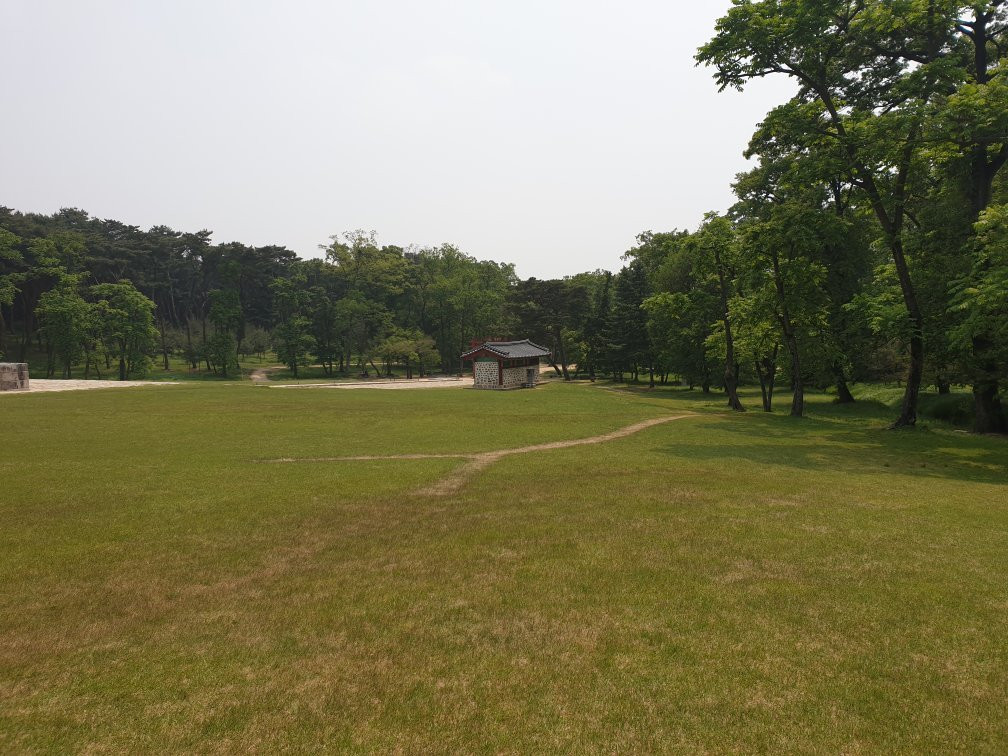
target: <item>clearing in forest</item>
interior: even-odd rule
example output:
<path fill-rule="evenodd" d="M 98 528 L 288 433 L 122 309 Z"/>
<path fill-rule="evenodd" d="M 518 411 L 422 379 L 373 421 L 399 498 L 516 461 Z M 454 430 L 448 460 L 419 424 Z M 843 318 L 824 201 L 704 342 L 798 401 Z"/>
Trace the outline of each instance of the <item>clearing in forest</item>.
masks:
<path fill-rule="evenodd" d="M 533 391 L 266 391 L 248 383 L 192 382 L 162 390 L 65 392 L 0 402 L 5 426 L 18 429 L 0 464 L 0 751 L 326 750 L 384 751 L 816 751 L 1005 751 L 1008 747 L 1004 702 L 1008 684 L 1008 456 L 1004 439 L 974 437 L 937 424 L 911 432 L 886 432 L 889 409 L 869 401 L 842 408 L 823 395 L 809 396 L 809 418 L 724 411 L 723 398 L 680 390 L 618 391 L 555 382 Z M 261 464 L 258 459 L 356 458 L 329 464 Z"/>

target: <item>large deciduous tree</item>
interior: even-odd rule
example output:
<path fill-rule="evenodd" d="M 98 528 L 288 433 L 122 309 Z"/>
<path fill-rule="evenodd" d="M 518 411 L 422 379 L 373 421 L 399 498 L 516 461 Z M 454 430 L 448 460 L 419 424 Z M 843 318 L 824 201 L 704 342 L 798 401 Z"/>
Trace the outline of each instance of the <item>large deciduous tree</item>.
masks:
<path fill-rule="evenodd" d="M 995 179 L 1008 161 L 1008 89 L 1003 79 L 1003 49 L 1006 26 L 1005 0 L 965 3 L 942 0 L 763 0 L 737 2 L 718 23 L 716 36 L 698 52 L 697 61 L 716 67 L 719 86 L 743 88 L 749 80 L 771 75 L 790 76 L 799 87 L 795 97 L 772 115 L 787 111 L 793 116 L 779 133 L 798 146 L 831 141 L 849 182 L 874 213 L 906 311 L 909 367 L 903 405 L 895 426 L 914 425 L 926 354 L 938 364 L 933 372 L 942 386 L 949 350 L 934 325 L 935 312 L 946 312 L 950 291 L 934 285 L 959 267 L 977 271 L 977 260 L 986 259 L 974 228 L 994 198 Z M 971 331 L 968 361 L 974 386 L 977 430 L 991 430 L 1005 425 L 1004 414 L 998 403 L 1000 367 L 995 333 Z M 939 194 L 948 192 L 949 186 L 958 186 L 969 212 L 964 220 L 948 213 L 949 223 L 964 226 L 958 243 L 954 233 L 944 233 L 948 242 L 940 252 L 917 232 L 928 223 L 919 219 L 921 208 L 930 212 Z M 969 319 L 969 303 L 960 302 L 958 312 L 977 326 L 984 318 Z M 949 258 L 976 258 L 965 265 Z"/>
<path fill-rule="evenodd" d="M 903 3 L 909 15 L 892 15 L 881 3 L 844 0 L 765 0 L 735 4 L 718 23 L 716 36 L 697 54 L 698 61 L 715 67 L 719 86 L 742 88 L 753 79 L 779 73 L 794 78 L 800 90 L 788 107 L 799 108 L 814 118 L 791 119 L 791 125 L 811 124 L 815 131 L 797 137 L 818 140 L 824 135 L 836 140 L 850 178 L 866 196 L 878 220 L 884 240 L 891 253 L 911 323 L 909 371 L 902 410 L 895 426 L 908 426 L 916 423 L 918 398 L 924 367 L 923 319 L 905 250 L 904 231 L 910 186 L 923 143 L 924 121 L 931 99 L 939 89 L 944 70 L 929 64 L 916 66 L 872 52 L 878 47 L 909 41 L 905 30 L 921 28 L 926 37 L 920 40 L 930 59 L 943 44 L 942 33 L 930 26 L 919 3 Z"/>

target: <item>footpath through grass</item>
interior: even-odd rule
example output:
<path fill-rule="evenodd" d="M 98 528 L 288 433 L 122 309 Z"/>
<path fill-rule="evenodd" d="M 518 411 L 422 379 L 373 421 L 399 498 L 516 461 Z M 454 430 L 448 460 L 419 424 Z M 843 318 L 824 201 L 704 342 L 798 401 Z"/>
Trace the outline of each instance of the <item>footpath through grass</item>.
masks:
<path fill-rule="evenodd" d="M 554 384 L 531 392 L 294 390 L 196 382 L 178 386 L 0 397 L 0 421 L 11 439 L 0 468 L 0 750 L 118 751 L 330 749 L 434 751 L 659 750 L 1003 751 L 1008 748 L 1008 444 L 940 427 L 909 432 L 884 431 L 888 414 L 875 404 L 841 408 L 813 396 L 810 419 L 723 413 L 721 398 L 670 390 L 649 392 Z M 270 458 L 475 452 L 595 435 L 666 413 L 697 415 L 614 442 L 501 459 L 447 499 L 416 495 L 461 463 L 447 459 L 273 465 Z"/>

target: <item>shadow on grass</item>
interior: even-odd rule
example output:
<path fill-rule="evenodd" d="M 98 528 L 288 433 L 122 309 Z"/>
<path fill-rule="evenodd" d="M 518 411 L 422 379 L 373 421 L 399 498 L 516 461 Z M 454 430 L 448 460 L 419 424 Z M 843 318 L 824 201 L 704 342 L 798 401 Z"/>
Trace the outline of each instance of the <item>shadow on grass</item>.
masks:
<path fill-rule="evenodd" d="M 826 395 L 813 393 L 808 397 L 806 418 L 790 418 L 788 401 L 771 413 L 761 412 L 758 397 L 746 396 L 750 411 L 744 414 L 730 413 L 720 395 L 670 388 L 612 387 L 639 397 L 644 403 L 667 410 L 687 408 L 704 416 L 703 433 L 685 442 L 660 446 L 657 451 L 670 456 L 717 461 L 744 460 L 759 464 L 818 470 L 828 469 L 928 477 L 1008 485 L 1008 443 L 1005 439 L 972 435 L 941 423 L 922 422 L 916 429 L 889 430 L 893 409 L 880 401 L 871 400 L 839 405 Z"/>

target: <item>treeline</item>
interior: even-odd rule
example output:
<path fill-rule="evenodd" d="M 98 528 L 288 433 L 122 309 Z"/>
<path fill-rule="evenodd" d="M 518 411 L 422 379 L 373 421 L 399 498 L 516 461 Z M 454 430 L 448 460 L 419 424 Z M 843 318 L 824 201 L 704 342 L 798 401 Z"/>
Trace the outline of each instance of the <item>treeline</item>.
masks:
<path fill-rule="evenodd" d="M 32 348 L 42 349 L 48 355 L 50 371 L 68 375 L 75 365 L 90 374 L 113 361 L 122 378 L 143 375 L 154 357 L 167 370 L 170 356 L 181 354 L 193 370 L 203 368 L 226 376 L 233 374 L 239 354 L 255 354 L 272 348 L 296 375 L 307 363 L 320 364 L 330 375 L 394 363 L 419 372 L 460 370 L 459 356 L 472 340 L 507 331 L 507 300 L 516 283 L 513 266 L 475 260 L 451 245 L 422 249 L 378 245 L 373 235 L 355 231 L 333 239 L 321 259 L 302 260 L 285 247 L 211 243 L 211 232 L 182 233 L 163 226 L 145 230 L 116 221 L 93 218 L 82 210 L 64 209 L 50 216 L 0 209 L 0 353 L 23 360 Z"/>
<path fill-rule="evenodd" d="M 1008 373 L 1008 217 L 1003 167 L 1008 159 L 1008 84 L 1005 80 L 1006 2 L 999 0 L 975 3 L 874 0 L 764 0 L 737 4 L 718 22 L 715 37 L 699 51 L 696 61 L 714 68 L 719 86 L 743 89 L 749 81 L 773 75 L 790 77 L 799 88 L 795 97 L 769 112 L 747 150 L 759 165 L 735 184 L 739 202 L 728 219 L 709 219 L 697 236 L 698 247 L 712 246 L 727 363 L 725 381 L 732 395 L 734 361 L 763 365 L 781 344 L 795 389 L 793 413 L 801 414 L 801 379 L 809 366 L 830 366 L 839 377 L 865 359 L 874 359 L 882 345 L 895 346 L 906 369 L 906 389 L 897 427 L 916 423 L 919 391 L 928 382 L 945 391 L 951 382 L 972 385 L 977 431 L 1007 430 L 1000 394 Z M 760 324 L 773 326 L 778 338 L 764 338 Z"/>
<path fill-rule="evenodd" d="M 239 355 L 273 350 L 296 373 L 310 362 L 333 374 L 359 370 L 460 371 L 459 355 L 476 339 L 528 337 L 552 349 L 557 375 L 669 382 L 725 391 L 730 406 L 740 411 L 739 385 L 760 386 L 763 410 L 771 410 L 778 387 L 787 386 L 793 415 L 803 415 L 806 387 L 831 388 L 839 401 L 852 402 L 852 382 L 902 380 L 906 391 L 896 427 L 915 424 L 921 388 L 972 387 L 978 432 L 1008 431 L 1002 399 L 1008 376 L 1008 201 L 1003 168 L 1008 159 L 1008 89 L 1002 52 L 1007 27 L 1004 1 L 965 5 L 935 2 L 764 0 L 737 4 L 719 21 L 715 38 L 698 52 L 698 62 L 714 67 L 719 86 L 742 88 L 751 79 L 780 74 L 795 79 L 799 92 L 769 113 L 747 146 L 755 167 L 735 180 L 736 204 L 725 214 L 710 214 L 695 231 L 644 232 L 617 274 L 598 271 L 557 280 L 519 279 L 510 265 L 476 260 L 450 245 L 426 248 L 379 245 L 373 234 L 355 232 L 332 238 L 321 259 L 302 260 L 285 247 L 211 243 L 209 232 L 183 233 L 161 226 L 146 231 L 70 209 L 45 217 L 0 208 L 0 351 L 23 358 L 33 341 L 49 355 L 50 371 L 116 365 L 121 377 L 143 373 L 151 356 L 183 355 L 190 365 L 229 375 Z"/>

